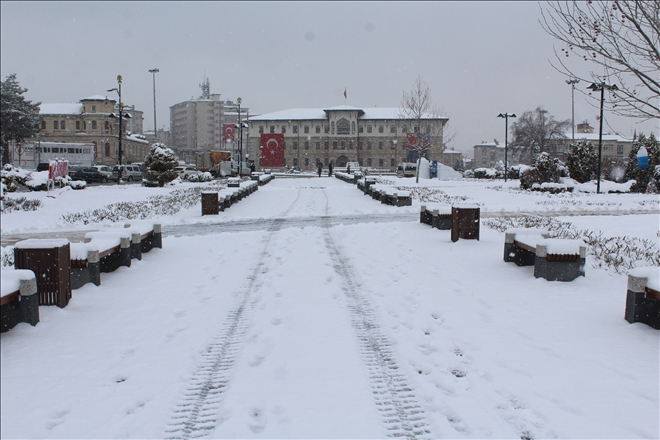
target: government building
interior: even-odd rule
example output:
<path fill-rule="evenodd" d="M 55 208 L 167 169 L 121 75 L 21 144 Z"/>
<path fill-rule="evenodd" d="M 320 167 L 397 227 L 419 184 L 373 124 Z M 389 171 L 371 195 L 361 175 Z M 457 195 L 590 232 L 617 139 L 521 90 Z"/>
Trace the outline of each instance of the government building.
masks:
<path fill-rule="evenodd" d="M 358 162 L 361 166 L 384 170 L 395 171 L 399 163 L 416 159 L 415 153 L 411 147 L 421 140 L 428 146 L 427 159 L 440 161 L 444 147 L 443 142 L 443 129 L 449 118 L 429 114 L 413 119 L 401 117 L 401 108 L 359 108 L 348 106 L 339 106 L 331 108 L 292 109 L 251 117 L 247 121 L 249 128 L 247 149 L 243 149 L 250 159 L 254 159 L 258 169 L 268 168 L 281 169 L 288 167 L 297 167 L 304 171 L 314 171 L 320 161 L 325 168 L 331 163 L 336 167 L 344 167 L 349 162 Z"/>

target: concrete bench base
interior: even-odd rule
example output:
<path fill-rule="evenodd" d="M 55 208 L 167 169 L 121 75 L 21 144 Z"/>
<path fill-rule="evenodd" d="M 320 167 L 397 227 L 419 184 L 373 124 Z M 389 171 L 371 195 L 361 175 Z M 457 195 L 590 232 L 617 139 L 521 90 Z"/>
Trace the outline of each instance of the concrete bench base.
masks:
<path fill-rule="evenodd" d="M 655 329 L 660 330 L 660 292 L 647 288 L 646 283 L 647 279 L 628 275 L 628 286 L 626 300 L 625 319 L 630 323 L 634 323 L 638 322 L 643 323 Z"/>
<path fill-rule="evenodd" d="M 24 322 L 34 326 L 39 322 L 39 296 L 37 293 L 37 286 L 36 279 L 21 280 L 19 291 L 10 294 L 2 298 L 0 302 L 0 332 L 7 332 L 18 324 Z"/>

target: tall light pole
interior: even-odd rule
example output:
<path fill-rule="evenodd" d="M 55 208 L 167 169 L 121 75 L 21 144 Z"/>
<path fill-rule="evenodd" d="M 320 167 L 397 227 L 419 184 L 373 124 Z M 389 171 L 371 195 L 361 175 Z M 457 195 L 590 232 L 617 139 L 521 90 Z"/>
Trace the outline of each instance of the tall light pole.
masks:
<path fill-rule="evenodd" d="M 119 174 L 117 182 L 118 184 L 121 182 L 122 172 L 121 166 L 122 164 L 122 120 L 124 116 L 123 113 L 123 106 L 121 94 L 122 75 L 117 76 L 118 87 L 106 90 L 109 92 L 114 91 L 118 93 L 119 103 L 118 102 L 119 110 L 119 115 L 117 116 L 119 120 L 118 141 L 118 158 Z M 114 117 L 114 114 L 111 114 L 111 117 Z"/>
<path fill-rule="evenodd" d="M 149 72 L 152 73 L 153 79 L 153 89 L 154 111 L 154 134 L 156 142 L 158 140 L 157 135 L 156 114 L 156 97 L 155 78 L 155 74 L 159 72 L 159 68 L 153 68 L 155 69 L 150 69 Z"/>
<path fill-rule="evenodd" d="M 505 165 L 504 163 L 505 169 L 505 182 L 507 182 L 508 176 L 508 119 L 509 117 L 514 118 L 518 117 L 514 114 L 509 114 L 505 112 L 506 113 L 501 113 L 497 116 L 505 119 Z"/>
<path fill-rule="evenodd" d="M 572 91 L 572 142 L 575 143 L 575 123 L 574 102 L 574 97 L 575 85 L 579 83 L 581 81 L 578 79 L 564 80 L 567 84 L 571 85 Z"/>
<path fill-rule="evenodd" d="M 604 83 L 597 84 L 593 82 L 587 89 L 594 91 L 601 91 L 600 102 L 600 116 L 599 139 L 598 161 L 597 170 L 597 194 L 601 193 L 600 192 L 601 164 L 602 158 L 602 142 L 603 120 L 604 94 L 605 89 L 614 91 L 619 90 L 616 84 L 612 85 L 608 85 Z"/>
<path fill-rule="evenodd" d="M 242 135 L 242 128 L 241 115 L 241 111 L 240 107 L 241 107 L 242 100 L 239 96 L 237 99 L 238 109 L 238 117 L 239 139 L 238 145 L 239 161 L 238 165 L 239 169 L 239 177 L 242 177 L 242 140 L 243 142 Z"/>

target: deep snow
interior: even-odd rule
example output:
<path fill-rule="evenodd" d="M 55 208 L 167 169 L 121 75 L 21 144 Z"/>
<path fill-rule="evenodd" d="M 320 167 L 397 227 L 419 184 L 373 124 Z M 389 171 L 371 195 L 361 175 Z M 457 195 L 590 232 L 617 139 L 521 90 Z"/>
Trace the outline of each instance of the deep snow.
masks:
<path fill-rule="evenodd" d="M 629 324 L 623 319 L 627 277 L 587 265 L 585 277 L 566 283 L 534 279 L 533 268 L 502 262 L 504 234 L 481 225 L 481 240 L 450 242 L 449 231 L 434 230 L 418 221 L 419 199 L 410 207 L 383 206 L 337 178 L 277 179 L 218 216 L 201 216 L 200 205 L 159 220 L 172 233 L 164 238 L 163 249 L 154 249 L 128 267 L 102 276 L 102 285 L 79 288 L 66 308 L 40 307 L 41 321 L 35 328 L 23 323 L 1 336 L 1 438 L 161 438 L 206 435 L 210 438 L 380 438 L 398 434 L 440 438 L 659 438 L 659 332 L 641 324 Z M 479 204 L 483 216 L 530 213 L 555 216 L 580 228 L 658 241 L 658 196 L 648 195 L 543 194 L 518 192 L 516 182 L 432 181 L 420 185 L 442 190 L 446 197 L 422 191 L 425 202 Z M 63 225 L 61 215 L 173 190 L 126 185 L 26 194 L 45 202 L 37 212 L 17 212 L 2 215 L 2 240 L 14 234 L 95 230 L 105 225 Z M 223 233 L 223 227 L 250 220 L 263 226 Z M 414 179 L 388 179 L 407 189 L 415 186 Z M 359 220 L 342 225 L 331 220 L 349 216 Z M 368 221 L 390 215 L 393 221 Z M 185 235 L 201 227 L 204 234 Z"/>

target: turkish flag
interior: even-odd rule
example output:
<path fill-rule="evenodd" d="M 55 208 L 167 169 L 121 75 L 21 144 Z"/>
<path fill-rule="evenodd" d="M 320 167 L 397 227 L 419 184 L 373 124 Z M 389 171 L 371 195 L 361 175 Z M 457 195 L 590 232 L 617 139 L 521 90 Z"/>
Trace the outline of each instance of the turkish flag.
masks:
<path fill-rule="evenodd" d="M 344 96 L 346 100 L 347 97 L 347 91 L 345 87 Z"/>
<path fill-rule="evenodd" d="M 280 133 L 263 133 L 261 136 L 261 142 L 260 146 L 261 154 L 261 167 L 285 167 L 284 154 L 284 134 Z"/>
<path fill-rule="evenodd" d="M 234 133 L 235 129 L 234 124 L 223 124 L 223 135 L 225 142 L 233 142 L 234 140 Z"/>
<path fill-rule="evenodd" d="M 417 146 L 418 142 L 418 136 L 414 134 L 410 133 L 407 133 L 406 136 L 407 140 L 407 144 L 406 147 L 408 148 L 412 148 Z"/>

